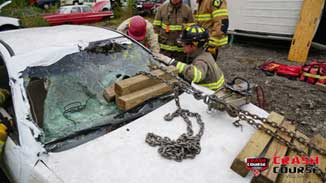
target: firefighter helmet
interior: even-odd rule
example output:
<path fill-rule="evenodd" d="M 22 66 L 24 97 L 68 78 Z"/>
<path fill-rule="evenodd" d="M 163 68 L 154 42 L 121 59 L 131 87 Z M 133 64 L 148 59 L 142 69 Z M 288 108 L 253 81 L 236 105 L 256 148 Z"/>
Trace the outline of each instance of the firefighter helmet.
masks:
<path fill-rule="evenodd" d="M 204 28 L 198 25 L 192 25 L 190 26 L 185 28 L 182 32 L 180 39 L 181 42 L 186 43 L 191 43 L 199 47 L 201 47 L 205 45 L 205 43 L 207 43 L 209 39 L 209 35 L 208 31 Z"/>
<path fill-rule="evenodd" d="M 146 33 L 146 22 L 144 18 L 140 16 L 135 16 L 130 19 L 128 27 L 128 32 L 127 32 L 129 36 L 138 41 L 143 41 L 145 39 Z"/>

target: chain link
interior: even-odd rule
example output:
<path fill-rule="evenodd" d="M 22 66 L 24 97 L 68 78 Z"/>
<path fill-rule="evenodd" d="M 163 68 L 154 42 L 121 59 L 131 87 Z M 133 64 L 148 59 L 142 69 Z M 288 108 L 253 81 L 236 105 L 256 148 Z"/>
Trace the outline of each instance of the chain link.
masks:
<path fill-rule="evenodd" d="M 174 91 L 175 97 L 175 101 L 177 106 L 177 110 L 171 114 L 170 113 L 164 116 L 165 121 L 170 121 L 179 116 L 183 118 L 187 125 L 187 133 L 182 135 L 176 140 L 172 140 L 168 137 L 162 137 L 153 133 L 148 133 L 146 137 L 145 142 L 154 147 L 159 146 L 158 152 L 162 157 L 180 162 L 184 159 L 193 159 L 196 155 L 200 153 L 201 150 L 200 143 L 201 138 L 204 132 L 204 124 L 201 118 L 200 114 L 191 112 L 188 110 L 181 108 L 179 98 L 179 88 L 175 86 Z M 193 136 L 194 132 L 192 128 L 192 123 L 189 117 L 196 118 L 198 124 L 200 128 L 197 134 Z"/>
<path fill-rule="evenodd" d="M 316 145 L 307 141 L 293 132 L 288 130 L 284 127 L 280 126 L 276 123 L 267 119 L 240 109 L 228 104 L 223 100 L 214 94 L 210 95 L 206 95 L 202 92 L 196 89 L 177 75 L 167 70 L 166 67 L 156 65 L 151 69 L 160 69 L 171 76 L 178 81 L 176 82 L 159 78 L 159 77 L 147 72 L 143 72 L 139 73 L 160 81 L 168 85 L 174 89 L 176 103 L 178 109 L 174 113 L 165 115 L 164 119 L 168 121 L 173 119 L 175 117 L 181 116 L 187 124 L 187 134 L 183 134 L 175 141 L 174 141 L 167 137 L 163 138 L 152 133 L 148 133 L 146 140 L 147 143 L 152 146 L 160 146 L 158 151 L 164 158 L 171 159 L 178 161 L 182 161 L 182 159 L 193 158 L 200 153 L 200 140 L 204 130 L 204 125 L 199 114 L 190 112 L 187 110 L 181 108 L 178 95 L 179 89 L 189 94 L 193 95 L 196 100 L 203 100 L 204 103 L 207 104 L 209 109 L 225 110 L 232 117 L 239 117 L 233 124 L 237 127 L 242 127 L 243 126 L 239 121 L 245 121 L 250 125 L 264 132 L 288 147 L 291 150 L 296 152 L 302 156 L 308 154 L 291 142 L 288 141 L 281 136 L 277 132 L 273 132 L 270 128 L 266 128 L 263 124 L 266 124 L 285 134 L 285 135 L 296 140 L 302 144 L 314 150 L 324 157 L 326 154 L 326 150 L 316 146 Z M 200 130 L 196 136 L 192 136 L 193 133 L 191 123 L 188 117 L 196 117 L 198 123 L 200 127 Z M 316 173 L 324 183 L 326 182 L 326 173 L 316 166 L 313 167 L 317 169 Z M 298 122 L 291 122 L 291 124 L 301 124 Z M 261 123 L 256 122 L 256 120 L 260 121 Z"/>
<path fill-rule="evenodd" d="M 296 140 L 306 146 L 307 146 L 312 149 L 319 153 L 320 155 L 325 156 L 325 150 L 317 147 L 315 144 L 309 143 L 303 138 L 302 137 L 298 137 L 294 132 L 291 132 L 284 127 L 278 125 L 277 123 L 269 121 L 267 118 L 262 118 L 257 115 L 249 113 L 248 111 L 239 110 L 239 119 L 246 122 L 250 125 L 253 126 L 269 135 L 281 143 L 285 145 L 291 150 L 298 153 L 298 155 L 303 156 L 308 156 L 308 153 L 307 153 L 301 149 L 299 149 L 296 145 L 291 142 L 288 141 L 281 136 L 276 132 L 274 132 L 260 123 L 259 123 L 254 120 L 258 120 L 265 124 L 266 124 L 284 133 L 288 136 Z M 315 168 L 316 172 L 315 172 L 321 179 L 323 183 L 325 183 L 326 181 L 326 173 L 321 170 L 320 168 L 315 165 L 312 167 Z M 239 120 L 236 121 L 236 122 L 241 125 Z"/>

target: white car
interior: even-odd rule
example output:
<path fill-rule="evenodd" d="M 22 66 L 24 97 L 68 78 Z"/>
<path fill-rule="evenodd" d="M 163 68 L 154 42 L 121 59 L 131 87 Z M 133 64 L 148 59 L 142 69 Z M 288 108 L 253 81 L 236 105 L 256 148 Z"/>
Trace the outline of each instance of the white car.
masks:
<path fill-rule="evenodd" d="M 21 25 L 20 20 L 16 18 L 0 16 L 0 31 L 3 31 L 17 29 L 21 27 Z M 11 1 L 6 1 L 0 5 L 0 11 L 1 13 L 1 9 L 11 3 Z"/>
<path fill-rule="evenodd" d="M 250 182 L 250 177 L 244 178 L 229 170 L 230 163 L 240 150 L 255 129 L 245 125 L 242 131 L 232 125 L 233 119 L 223 112 L 208 114 L 206 105 L 201 101 L 195 100 L 193 96 L 186 94 L 180 96 L 181 105 L 191 111 L 200 113 L 205 124 L 205 130 L 201 142 L 202 152 L 192 160 L 185 160 L 181 163 L 164 159 L 157 153 L 157 149 L 146 144 L 144 140 L 148 132 L 153 132 L 163 136 L 175 138 L 185 132 L 185 123 L 179 117 L 168 123 L 162 119 L 165 114 L 175 111 L 176 107 L 174 101 L 167 102 L 174 96 L 169 94 L 156 98 L 128 112 L 123 112 L 118 109 L 114 102 L 107 103 L 102 96 L 105 87 L 111 85 L 114 81 L 131 76 L 140 71 L 148 71 L 148 63 L 157 63 L 153 58 L 148 50 L 124 35 L 117 32 L 101 28 L 71 25 L 24 29 L 0 33 L 0 55 L 2 68 L 7 69 L 8 75 L 7 82 L 1 82 L 3 86 L 11 89 L 12 99 L 12 105 L 7 108 L 8 113 L 13 117 L 16 124 L 14 130 L 10 133 L 5 146 L 3 160 L 0 165 L 12 182 L 23 183 L 31 182 L 50 183 L 113 182 L 133 183 L 137 182 L 150 183 L 154 182 L 161 183 L 174 182 L 178 183 L 193 182 Z M 251 104 L 244 107 L 266 118 L 267 113 Z M 193 124 L 196 131 L 197 126 Z"/>
<path fill-rule="evenodd" d="M 80 5 L 84 3 L 84 0 L 61 0 L 60 3 L 62 5 Z"/>
<path fill-rule="evenodd" d="M 16 18 L 8 17 L 0 16 L 0 31 L 4 31 L 9 30 L 17 29 L 21 27 L 20 20 Z"/>

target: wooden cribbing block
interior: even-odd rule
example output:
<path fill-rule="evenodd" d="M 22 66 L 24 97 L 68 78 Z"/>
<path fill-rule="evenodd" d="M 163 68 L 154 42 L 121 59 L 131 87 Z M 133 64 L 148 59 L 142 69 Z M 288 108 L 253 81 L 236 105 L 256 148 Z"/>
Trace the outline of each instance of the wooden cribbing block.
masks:
<path fill-rule="evenodd" d="M 242 150 L 237 156 L 234 160 L 231 166 L 231 169 L 240 175 L 244 177 L 249 173 L 249 171 L 246 167 L 246 164 L 245 159 L 248 157 L 259 157 L 272 138 L 272 137 L 262 131 L 258 130 L 251 136 L 244 148 Z M 283 116 L 278 114 L 274 112 L 273 112 L 268 116 L 268 120 L 276 122 L 277 124 L 281 124 L 284 118 Z M 270 129 L 274 132 L 277 130 L 267 125 L 264 125 L 265 127 Z"/>
<path fill-rule="evenodd" d="M 160 83 L 155 85 L 154 85 L 135 92 L 122 96 L 120 96 L 116 97 L 116 103 L 118 107 L 122 110 L 128 110 L 142 103 L 151 98 L 161 95 L 170 91 L 173 89 L 166 84 L 164 83 Z"/>
<path fill-rule="evenodd" d="M 131 93 L 154 85 L 160 83 L 160 81 L 158 80 L 152 79 L 146 76 L 142 75 L 138 75 L 134 77 L 119 81 L 115 83 L 115 91 L 118 96 L 121 96 L 126 95 Z M 163 71 L 158 69 L 158 70 L 151 71 L 152 74 L 159 77 L 159 78 L 166 79 L 171 79 L 168 74 Z M 176 75 L 178 71 L 176 67 L 172 66 L 168 66 L 167 69 L 170 72 L 176 73 Z"/>
<path fill-rule="evenodd" d="M 314 34 L 319 22 L 319 20 L 323 6 L 323 1 L 325 0 L 304 0 L 301 11 L 299 20 L 297 24 L 295 33 L 292 42 L 288 57 L 288 60 L 293 61 L 299 62 L 303 63 L 306 62 L 308 54 Z"/>
<path fill-rule="evenodd" d="M 116 94 L 114 89 L 114 85 L 110 86 L 106 88 L 105 89 L 103 93 L 104 98 L 109 102 L 113 101 L 115 98 Z"/>
<path fill-rule="evenodd" d="M 305 183 L 304 177 L 305 179 L 304 173 L 302 174 L 292 174 L 288 173 L 286 174 L 280 174 L 277 182 L 282 183 Z M 296 140 L 294 140 L 293 143 L 295 146 L 302 150 L 306 153 L 308 154 L 308 147 L 302 144 Z M 299 156 L 297 152 L 290 150 L 287 156 L 291 157 L 289 158 Z M 309 138 L 300 132 L 298 131 L 296 131 L 297 136 L 304 138 L 307 141 L 309 141 Z M 286 167 L 293 168 L 291 167 L 296 167 L 297 165 L 290 164 Z"/>
<path fill-rule="evenodd" d="M 309 157 L 313 158 L 317 156 L 319 157 L 319 162 L 318 167 L 324 172 L 326 172 L 326 156 L 323 156 L 319 154 L 314 150 L 313 149 Z M 326 149 L 326 139 L 324 138 L 320 135 L 315 135 L 311 140 L 311 142 L 315 144 L 319 147 L 323 149 Z M 305 179 L 305 183 L 322 183 L 322 181 L 320 177 L 313 173 L 307 173 Z"/>
<path fill-rule="evenodd" d="M 276 156 L 279 157 L 283 157 L 287 154 L 288 147 L 277 140 L 273 139 L 264 157 L 270 159 L 269 167 L 258 176 L 253 178 L 251 182 L 254 183 L 272 183 L 276 181 L 278 174 L 273 172 L 274 167 L 279 167 L 282 165 L 278 164 L 274 164 L 272 159 Z M 284 121 L 281 125 L 290 131 L 295 131 L 295 126 L 288 121 Z M 283 133 L 278 131 L 277 132 L 278 136 L 279 135 L 287 141 L 291 142 L 292 138 Z"/>

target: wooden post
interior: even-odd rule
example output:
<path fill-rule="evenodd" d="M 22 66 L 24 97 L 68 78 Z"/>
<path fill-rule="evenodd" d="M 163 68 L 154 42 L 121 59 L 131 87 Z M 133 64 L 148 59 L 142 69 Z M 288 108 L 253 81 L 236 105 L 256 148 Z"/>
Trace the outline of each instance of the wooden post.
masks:
<path fill-rule="evenodd" d="M 288 57 L 288 60 L 293 61 L 304 63 L 306 62 L 311 44 L 316 30 L 319 23 L 319 21 L 321 14 L 323 6 L 323 1 L 325 0 L 304 0 L 301 11 L 299 20 L 297 24 L 295 33 L 292 42 Z"/>

